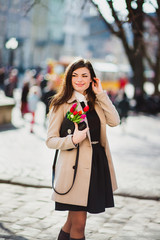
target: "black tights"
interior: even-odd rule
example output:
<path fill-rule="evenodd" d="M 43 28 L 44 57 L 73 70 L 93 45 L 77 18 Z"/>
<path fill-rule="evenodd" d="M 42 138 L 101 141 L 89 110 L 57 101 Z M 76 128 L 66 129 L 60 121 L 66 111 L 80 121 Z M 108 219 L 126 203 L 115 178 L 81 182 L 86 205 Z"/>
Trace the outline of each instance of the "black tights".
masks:
<path fill-rule="evenodd" d="M 84 238 L 78 239 L 70 238 L 70 234 L 65 232 L 61 229 L 60 234 L 59 232 L 58 240 L 85 240 L 85 236 Z"/>

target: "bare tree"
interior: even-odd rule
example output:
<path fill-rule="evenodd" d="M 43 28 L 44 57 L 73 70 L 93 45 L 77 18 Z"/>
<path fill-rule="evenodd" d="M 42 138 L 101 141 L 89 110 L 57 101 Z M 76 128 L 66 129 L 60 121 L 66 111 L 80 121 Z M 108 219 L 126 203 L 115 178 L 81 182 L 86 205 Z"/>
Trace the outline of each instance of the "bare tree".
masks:
<path fill-rule="evenodd" d="M 143 7 L 144 3 L 149 2 L 146 0 L 124 0 L 126 4 L 126 8 L 128 12 L 125 22 L 120 18 L 119 13 L 115 10 L 114 5 L 114 0 L 106 0 L 106 4 L 108 4 L 111 10 L 112 15 L 114 19 L 113 23 L 108 22 L 104 17 L 101 12 L 98 4 L 92 0 L 90 0 L 96 7 L 105 23 L 112 34 L 116 35 L 122 42 L 125 51 L 134 74 L 133 79 L 133 83 L 135 90 L 140 89 L 143 93 L 143 86 L 145 81 L 144 72 L 146 65 L 145 63 L 147 62 L 151 69 L 154 71 L 155 75 L 153 80 L 155 88 L 155 94 L 159 94 L 158 85 L 160 82 L 160 1 L 157 0 L 157 9 L 154 5 L 155 11 L 155 15 L 148 14 L 144 12 Z M 144 26 L 146 19 L 151 22 L 155 29 L 155 33 L 154 33 L 157 37 L 156 45 L 157 44 L 154 54 L 154 57 L 149 54 L 148 47 L 148 43 L 144 37 L 147 30 Z M 127 35 L 125 29 L 125 25 L 126 21 L 130 27 L 130 33 L 133 37 L 133 41 L 131 45 L 128 40 Z M 134 2 L 137 5 L 133 5 Z M 152 4 L 152 2 L 149 3 Z"/>

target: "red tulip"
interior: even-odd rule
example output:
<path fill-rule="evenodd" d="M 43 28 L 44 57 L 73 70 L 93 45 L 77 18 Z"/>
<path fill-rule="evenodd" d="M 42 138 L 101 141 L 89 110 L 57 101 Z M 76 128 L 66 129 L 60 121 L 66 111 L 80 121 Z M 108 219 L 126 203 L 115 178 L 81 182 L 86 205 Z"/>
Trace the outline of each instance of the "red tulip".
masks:
<path fill-rule="evenodd" d="M 74 111 L 73 114 L 74 115 L 78 114 L 78 112 L 76 111 Z"/>
<path fill-rule="evenodd" d="M 73 105 L 70 109 L 70 112 L 73 113 L 74 111 Z"/>
<path fill-rule="evenodd" d="M 70 111 L 72 114 L 77 106 L 77 103 L 75 103 L 75 105 L 74 103 L 70 109 Z"/>
<path fill-rule="evenodd" d="M 85 106 L 83 110 L 85 111 L 83 112 L 87 112 L 89 110 L 89 106 L 87 106 L 89 105 Z"/>

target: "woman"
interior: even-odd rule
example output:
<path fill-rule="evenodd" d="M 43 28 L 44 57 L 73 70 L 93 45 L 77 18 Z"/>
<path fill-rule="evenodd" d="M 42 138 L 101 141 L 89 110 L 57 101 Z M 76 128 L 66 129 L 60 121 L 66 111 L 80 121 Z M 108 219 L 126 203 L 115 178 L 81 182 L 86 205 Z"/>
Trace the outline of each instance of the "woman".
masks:
<path fill-rule="evenodd" d="M 58 240 L 85 240 L 85 228 L 87 213 L 97 213 L 104 212 L 106 208 L 114 206 L 113 191 L 117 189 L 116 180 L 108 143 L 106 136 L 106 124 L 112 127 L 118 125 L 120 121 L 117 111 L 102 88 L 101 82 L 96 76 L 92 66 L 90 62 L 84 59 L 79 59 L 68 66 L 66 70 L 63 85 L 61 91 L 55 95 L 51 103 L 50 109 L 48 133 L 46 143 L 49 148 L 59 149 L 61 150 L 56 167 L 55 187 L 57 191 L 64 192 L 68 190 L 72 182 L 73 174 L 73 168 L 77 149 L 77 144 L 79 144 L 79 154 L 78 167 L 75 181 L 72 189 L 66 195 L 59 195 L 54 190 L 52 199 L 55 201 L 55 209 L 60 211 L 65 210 L 69 211 L 67 219 L 58 236 Z M 83 130 L 79 132 L 78 127 L 76 123 L 74 133 L 62 138 L 59 133 L 62 122 L 67 112 L 74 103 L 78 103 L 79 109 L 80 111 L 87 104 L 89 105 L 89 109 L 86 120 L 88 126 Z M 70 151 L 67 149 L 73 149 Z"/>

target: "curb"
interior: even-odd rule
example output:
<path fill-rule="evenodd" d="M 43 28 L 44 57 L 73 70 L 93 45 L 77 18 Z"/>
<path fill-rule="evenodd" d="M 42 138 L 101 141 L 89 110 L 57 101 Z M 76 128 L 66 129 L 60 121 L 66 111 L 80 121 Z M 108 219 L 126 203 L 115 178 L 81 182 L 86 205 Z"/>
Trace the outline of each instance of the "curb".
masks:
<path fill-rule="evenodd" d="M 6 180 L 0 179 L 0 184 L 9 184 L 17 186 L 27 187 L 36 188 L 41 188 L 52 189 L 52 187 L 47 185 L 43 185 L 41 184 L 39 185 L 35 184 L 31 184 L 16 182 L 17 181 Z M 118 196 L 132 198 L 142 200 L 149 200 L 160 201 L 160 197 L 158 196 L 149 196 L 145 195 L 147 196 L 132 194 L 130 194 L 122 192 L 123 193 L 119 192 L 118 193 L 114 193 L 115 196 Z"/>

